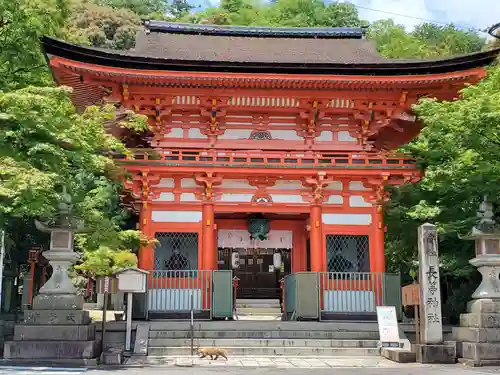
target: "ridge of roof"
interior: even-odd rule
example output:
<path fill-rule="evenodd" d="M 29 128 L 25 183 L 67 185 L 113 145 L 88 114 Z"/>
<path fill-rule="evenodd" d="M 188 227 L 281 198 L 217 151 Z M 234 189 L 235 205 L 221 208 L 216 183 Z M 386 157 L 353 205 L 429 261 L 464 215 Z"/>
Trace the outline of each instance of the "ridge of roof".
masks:
<path fill-rule="evenodd" d="M 179 23 L 163 21 L 149 20 L 144 22 L 146 32 L 155 33 L 189 34 L 218 36 L 276 38 L 333 39 L 363 39 L 366 32 L 366 27 L 344 27 L 318 28 L 314 27 L 308 28 L 278 27 L 246 26 L 237 26 L 202 24 Z"/>

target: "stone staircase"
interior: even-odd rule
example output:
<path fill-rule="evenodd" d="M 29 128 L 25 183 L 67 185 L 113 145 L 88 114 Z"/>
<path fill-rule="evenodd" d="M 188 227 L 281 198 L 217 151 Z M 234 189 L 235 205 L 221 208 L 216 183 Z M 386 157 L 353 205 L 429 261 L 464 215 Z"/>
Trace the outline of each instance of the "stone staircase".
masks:
<path fill-rule="evenodd" d="M 240 320 L 281 320 L 282 313 L 280 303 L 278 299 L 236 299 L 236 306 L 235 319 Z"/>
<path fill-rule="evenodd" d="M 271 321 L 247 321 L 195 322 L 194 333 L 194 347 L 209 347 L 214 346 L 226 349 L 230 356 L 300 356 L 308 357 L 329 356 L 352 356 L 359 357 L 379 355 L 377 326 L 372 322 L 293 322 Z M 190 350 L 191 336 L 189 322 L 181 321 L 166 321 L 164 322 L 151 322 L 149 337 L 148 355 L 152 357 L 187 356 L 191 354 Z"/>

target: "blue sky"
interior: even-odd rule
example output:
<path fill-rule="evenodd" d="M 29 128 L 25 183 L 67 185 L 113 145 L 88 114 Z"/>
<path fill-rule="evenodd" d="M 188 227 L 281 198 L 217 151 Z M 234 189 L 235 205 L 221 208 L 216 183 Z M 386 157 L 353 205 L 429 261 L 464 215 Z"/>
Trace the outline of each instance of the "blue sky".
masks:
<path fill-rule="evenodd" d="M 483 29 L 492 25 L 500 21 L 500 0 L 388 0 L 339 0 L 341 1 L 350 2 L 358 6 L 359 11 L 361 18 L 371 21 L 373 21 L 383 18 L 393 18 L 397 23 L 405 25 L 410 30 L 416 25 L 422 22 L 418 19 L 448 23 L 453 23 L 458 26 L 479 29 Z M 204 8 L 211 3 L 217 4 L 219 0 L 189 0 L 193 4 L 200 4 Z M 385 13 L 384 12 L 395 13 L 412 17 L 397 16 Z M 378 11 L 363 9 L 368 8 L 379 10 Z"/>
<path fill-rule="evenodd" d="M 488 27 L 500 21 L 500 0 L 389 0 L 350 0 L 353 4 L 363 7 L 399 14 L 406 15 L 427 20 L 448 23 L 453 23 L 458 26 L 481 29 Z M 421 22 L 417 19 L 391 15 L 365 9 L 358 8 L 361 17 L 370 21 L 382 18 L 392 18 L 398 23 L 403 24 L 410 29 Z"/>

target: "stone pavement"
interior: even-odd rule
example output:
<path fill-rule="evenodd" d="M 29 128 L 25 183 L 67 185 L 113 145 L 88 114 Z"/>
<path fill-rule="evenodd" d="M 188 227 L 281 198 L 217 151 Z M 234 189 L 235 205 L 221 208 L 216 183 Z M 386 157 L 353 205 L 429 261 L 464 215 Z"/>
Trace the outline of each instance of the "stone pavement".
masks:
<path fill-rule="evenodd" d="M 35 367 L 13 366 L 0 366 L 0 374 L 3 375 L 52 375 L 78 375 L 86 372 L 88 368 L 65 368 L 43 367 Z"/>
<path fill-rule="evenodd" d="M 259 368 L 298 368 L 302 369 L 309 368 L 332 368 L 347 367 L 388 368 L 401 367 L 401 364 L 390 361 L 382 357 L 375 356 L 367 357 L 287 357 L 283 356 L 269 357 L 230 356 L 228 360 L 221 359 L 217 360 L 203 359 L 196 357 L 163 356 L 155 358 L 149 357 L 145 364 L 152 366 L 200 367 L 209 368 L 232 367 Z M 419 364 L 406 364 L 407 367 L 423 366 Z"/>

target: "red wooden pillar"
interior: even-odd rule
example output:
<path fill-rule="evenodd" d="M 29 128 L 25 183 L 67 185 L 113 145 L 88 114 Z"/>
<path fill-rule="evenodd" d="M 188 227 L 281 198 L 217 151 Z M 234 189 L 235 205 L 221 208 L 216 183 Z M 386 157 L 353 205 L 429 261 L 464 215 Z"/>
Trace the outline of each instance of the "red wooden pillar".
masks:
<path fill-rule="evenodd" d="M 315 204 L 311 206 L 310 213 L 310 248 L 311 272 L 323 272 L 323 241 L 322 220 L 321 216 L 322 212 L 320 205 Z"/>
<path fill-rule="evenodd" d="M 373 215 L 374 227 L 372 232 L 373 238 L 372 244 L 373 248 L 370 252 L 370 257 L 372 260 L 370 263 L 370 272 L 385 272 L 385 265 L 384 242 L 384 232 L 383 213 L 383 209 L 381 204 L 377 204 L 374 211 Z"/>
<path fill-rule="evenodd" d="M 204 202 L 202 210 L 202 249 L 201 247 L 202 255 L 202 267 L 198 267 L 201 269 L 208 270 L 213 270 L 217 269 L 217 253 L 215 248 L 214 215 L 214 206 L 212 202 Z"/>
<path fill-rule="evenodd" d="M 150 206 L 147 202 L 143 202 L 140 209 L 139 220 L 139 229 L 149 238 L 155 237 L 151 226 L 151 211 Z M 154 270 L 154 245 L 150 245 L 145 247 L 140 247 L 138 255 L 138 268 L 146 270 Z"/>

